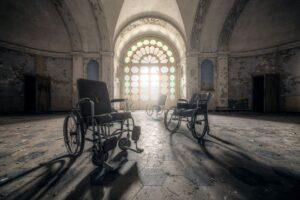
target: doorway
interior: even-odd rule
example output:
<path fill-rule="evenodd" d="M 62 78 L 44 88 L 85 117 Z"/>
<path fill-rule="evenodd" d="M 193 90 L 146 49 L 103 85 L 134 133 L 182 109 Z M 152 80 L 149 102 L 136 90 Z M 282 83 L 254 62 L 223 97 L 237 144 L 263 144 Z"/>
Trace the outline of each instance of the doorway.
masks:
<path fill-rule="evenodd" d="M 253 99 L 252 103 L 253 103 L 252 107 L 254 112 L 278 112 L 279 110 L 279 76 L 276 74 L 267 74 L 263 75 L 255 76 L 253 78 Z"/>
<path fill-rule="evenodd" d="M 24 81 L 24 112 L 29 113 L 40 113 L 49 112 L 51 108 L 51 81 L 50 77 L 38 76 L 34 76 L 26 75 Z"/>

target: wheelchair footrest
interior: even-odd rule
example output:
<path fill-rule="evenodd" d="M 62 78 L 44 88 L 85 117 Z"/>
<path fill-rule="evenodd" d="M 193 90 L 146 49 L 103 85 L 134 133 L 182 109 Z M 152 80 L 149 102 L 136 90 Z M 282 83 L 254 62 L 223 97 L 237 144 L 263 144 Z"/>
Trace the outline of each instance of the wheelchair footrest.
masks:
<path fill-rule="evenodd" d="M 102 147 L 104 152 L 107 152 L 113 149 L 117 146 L 118 139 L 117 137 L 114 137 L 110 138 L 106 140 L 103 142 L 103 146 Z"/>
<path fill-rule="evenodd" d="M 132 140 L 136 142 L 137 141 L 139 140 L 141 133 L 141 127 L 139 126 L 134 126 L 133 129 L 131 137 Z"/>

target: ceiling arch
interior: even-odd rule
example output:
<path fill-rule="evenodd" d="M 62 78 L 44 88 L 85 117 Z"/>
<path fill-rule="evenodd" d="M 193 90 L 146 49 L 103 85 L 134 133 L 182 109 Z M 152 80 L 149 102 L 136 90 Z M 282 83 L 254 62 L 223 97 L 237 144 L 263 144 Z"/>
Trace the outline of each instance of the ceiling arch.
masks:
<path fill-rule="evenodd" d="M 84 0 L 86 1 L 78 0 L 65 0 L 61 1 L 57 0 L 51 0 L 58 5 L 62 5 L 58 7 L 58 8 L 65 23 L 69 31 L 71 39 L 72 37 L 77 43 L 80 39 L 80 44 L 75 44 L 81 48 L 74 48 L 75 51 L 80 51 L 90 53 L 96 53 L 102 51 L 111 51 L 111 37 L 109 37 L 107 22 L 105 16 L 102 3 L 100 0 Z"/>
<path fill-rule="evenodd" d="M 262 1 L 256 0 L 250 0 L 247 4 L 240 16 L 233 29 L 229 39 L 226 44 L 230 52 L 239 52 L 252 51 L 275 47 L 278 46 L 291 44 L 300 41 L 300 4 L 298 0 L 266 0 Z"/>
<path fill-rule="evenodd" d="M 46 51 L 56 53 L 62 53 L 71 52 L 73 44 L 77 43 L 75 38 L 70 39 L 69 34 L 61 17 L 56 8 L 51 1 L 45 0 L 28 0 L 16 1 L 2 0 L 0 3 L 0 38 L 1 42 L 13 45 L 14 47 L 18 47 L 44 52 Z"/>
<path fill-rule="evenodd" d="M 175 25 L 179 30 L 185 37 L 185 29 L 179 8 L 176 0 L 163 0 L 165 1 L 158 0 L 138 0 L 140 1 L 132 0 L 124 0 L 118 19 L 115 29 L 114 36 L 115 38 L 123 27 L 124 27 L 132 21 L 142 17 L 151 16 L 159 18 L 165 19 Z"/>
<path fill-rule="evenodd" d="M 191 38 L 189 42 L 191 50 L 194 51 L 209 53 L 215 53 L 218 49 L 219 36 L 221 32 L 226 19 L 229 13 L 235 2 L 240 0 L 199 0 L 196 14 L 195 14 L 193 26 L 191 34 Z"/>
<path fill-rule="evenodd" d="M 114 50 L 116 59 L 119 59 L 122 51 L 125 46 L 131 41 L 135 38 L 139 37 L 143 35 L 152 35 L 164 38 L 172 43 L 175 47 L 178 52 L 180 57 L 185 57 L 186 47 L 185 42 L 181 34 L 173 25 L 166 21 L 158 18 L 150 17 L 146 17 L 137 20 L 129 24 L 124 28 L 121 31 L 116 38 Z"/>
<path fill-rule="evenodd" d="M 65 26 L 68 31 L 69 36 L 71 41 L 72 46 L 72 50 L 70 51 L 81 51 L 82 47 L 82 43 L 80 34 L 75 23 L 73 18 L 65 2 L 63 1 L 56 0 L 52 0 L 53 3 L 56 8 L 57 11 L 64 22 Z"/>
<path fill-rule="evenodd" d="M 219 36 L 218 45 L 218 50 L 221 51 L 228 51 L 229 40 L 230 40 L 232 33 L 238 20 L 244 9 L 249 1 L 250 0 L 236 0 L 233 5 L 228 14 L 224 23 L 221 31 Z"/>
<path fill-rule="evenodd" d="M 194 21 L 191 34 L 190 41 L 190 48 L 193 49 L 197 49 L 198 46 L 200 46 L 200 40 L 201 30 L 203 27 L 204 20 L 210 3 L 210 0 L 200 0 L 198 4 Z"/>

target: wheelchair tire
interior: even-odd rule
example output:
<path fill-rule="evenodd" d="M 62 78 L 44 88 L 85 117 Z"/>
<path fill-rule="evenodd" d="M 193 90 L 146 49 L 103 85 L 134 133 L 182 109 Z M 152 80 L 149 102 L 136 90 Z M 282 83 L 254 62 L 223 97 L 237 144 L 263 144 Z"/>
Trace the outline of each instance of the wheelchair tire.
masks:
<path fill-rule="evenodd" d="M 165 112 L 164 119 L 164 123 L 165 127 L 169 132 L 174 133 L 178 130 L 181 124 L 181 119 L 180 117 L 175 115 L 175 110 L 173 109 L 169 109 Z"/>
<path fill-rule="evenodd" d="M 194 116 L 193 114 L 190 124 L 188 126 L 189 129 L 192 133 L 193 137 L 199 140 L 201 140 L 209 130 L 207 118 L 205 115 L 201 114 L 195 114 Z"/>
<path fill-rule="evenodd" d="M 146 112 L 148 116 L 152 116 L 152 115 L 154 111 L 153 106 L 150 105 L 146 107 Z"/>
<path fill-rule="evenodd" d="M 78 156 L 83 152 L 85 140 L 84 142 L 84 131 L 82 123 L 80 122 L 80 118 L 75 112 L 71 112 L 68 116 L 66 116 L 64 120 L 63 131 L 64 141 L 69 154 L 73 156 Z"/>

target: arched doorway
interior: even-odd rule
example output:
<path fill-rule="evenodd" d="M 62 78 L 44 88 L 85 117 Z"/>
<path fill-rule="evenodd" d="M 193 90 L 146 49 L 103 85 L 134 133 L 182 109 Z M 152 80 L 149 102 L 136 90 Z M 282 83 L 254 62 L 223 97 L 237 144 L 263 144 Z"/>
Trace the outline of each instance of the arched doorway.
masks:
<path fill-rule="evenodd" d="M 134 107 L 138 109 L 145 109 L 148 104 L 156 103 L 160 94 L 164 94 L 168 96 L 168 101 L 170 102 L 175 101 L 178 96 L 178 79 L 177 66 L 178 54 L 170 44 L 161 38 L 153 37 L 144 37 L 130 43 L 124 51 L 122 58 L 122 77 L 121 95 L 126 98 L 130 99 L 133 103 Z"/>

